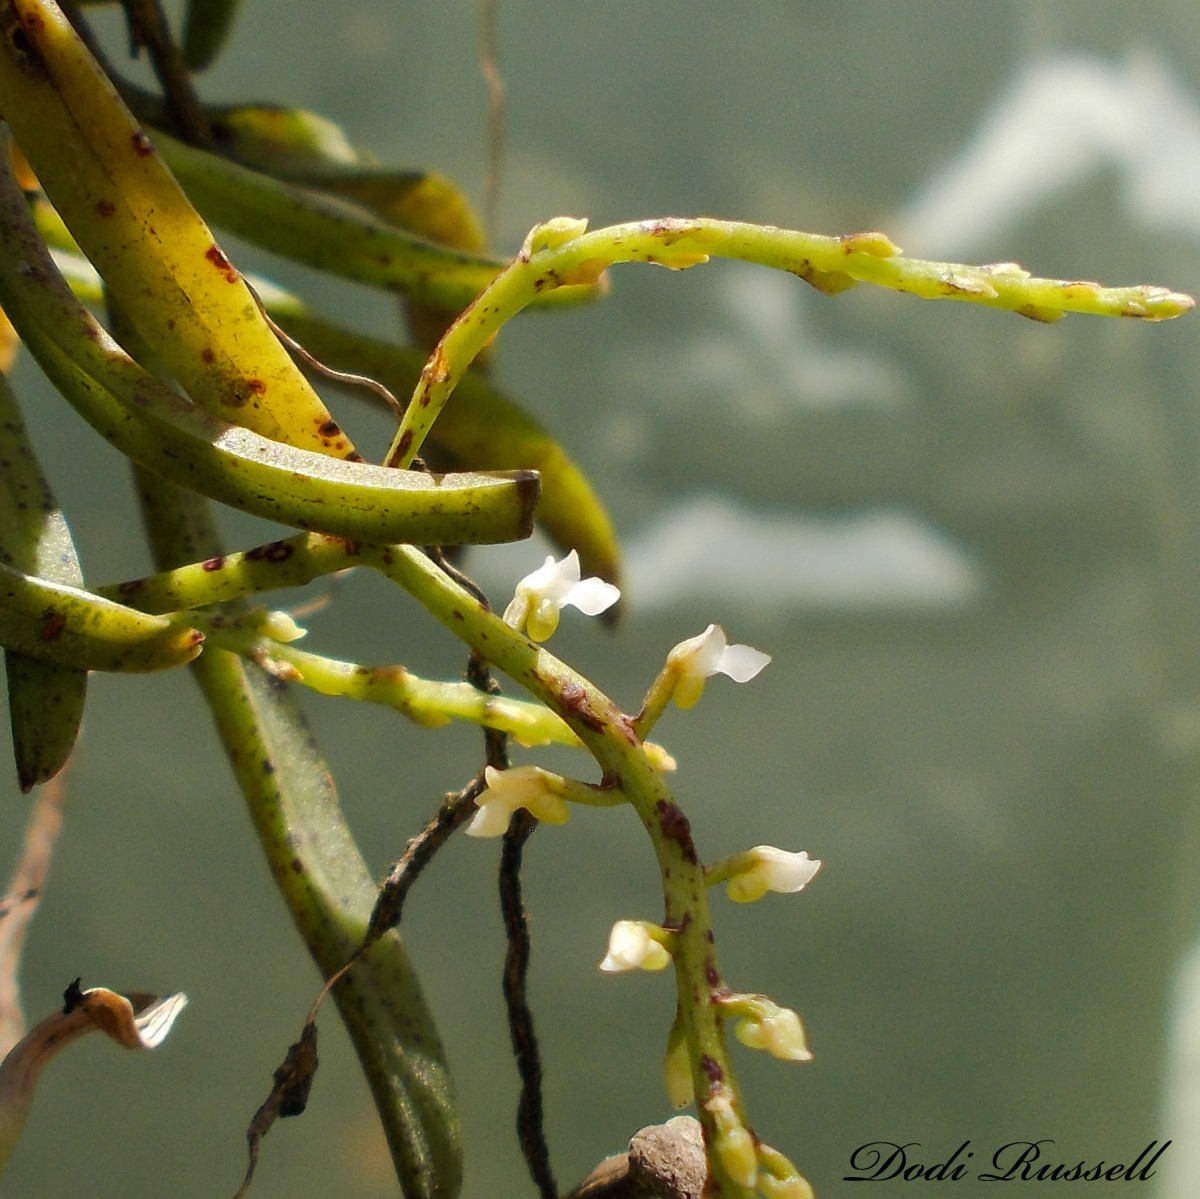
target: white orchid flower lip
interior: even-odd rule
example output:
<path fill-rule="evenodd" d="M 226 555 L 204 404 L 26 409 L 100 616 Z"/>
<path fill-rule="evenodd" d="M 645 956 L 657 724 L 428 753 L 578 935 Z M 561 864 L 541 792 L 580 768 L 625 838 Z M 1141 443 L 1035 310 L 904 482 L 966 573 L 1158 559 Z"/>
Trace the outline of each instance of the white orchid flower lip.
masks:
<path fill-rule="evenodd" d="M 770 656 L 745 644 L 729 644 L 722 626 L 710 623 L 702 634 L 682 642 L 671 651 L 669 661 L 685 663 L 688 671 L 706 677 L 721 673 L 739 683 L 751 680 L 772 660 Z"/>
<path fill-rule="evenodd" d="M 514 598 L 504 613 L 504 621 L 516 629 L 524 626 L 532 640 L 543 641 L 551 635 L 557 626 L 562 607 L 571 606 L 590 616 L 599 615 L 614 605 L 620 598 L 619 588 L 597 577 L 582 578 L 577 550 L 572 550 L 559 561 L 548 555 L 542 566 L 517 583 Z"/>

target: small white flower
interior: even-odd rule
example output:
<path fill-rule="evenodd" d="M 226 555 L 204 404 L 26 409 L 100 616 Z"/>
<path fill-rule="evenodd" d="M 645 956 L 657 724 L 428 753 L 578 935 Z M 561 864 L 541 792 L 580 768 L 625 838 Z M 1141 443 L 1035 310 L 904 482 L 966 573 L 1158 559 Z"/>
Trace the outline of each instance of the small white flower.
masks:
<path fill-rule="evenodd" d="M 517 585 L 514 597 L 504 613 L 504 622 L 517 629 L 524 627 L 534 641 L 544 641 L 556 630 L 560 610 L 569 604 L 587 615 L 597 615 L 612 607 L 620 597 L 619 588 L 596 577 L 582 578 L 577 551 L 573 550 L 558 563 L 549 555 L 542 566 L 521 580 Z"/>
<path fill-rule="evenodd" d="M 652 970 L 661 970 L 671 962 L 671 956 L 667 949 L 651 936 L 651 926 L 642 921 L 621 920 L 615 923 L 610 934 L 607 954 L 599 968 L 603 971 L 613 973 L 630 971 L 635 969 Z"/>
<path fill-rule="evenodd" d="M 812 1055 L 808 1048 L 802 1024 L 797 1013 L 790 1009 L 774 1006 L 757 1019 L 744 1019 L 735 1026 L 735 1034 L 742 1043 L 752 1048 L 764 1049 L 781 1060 L 803 1062 L 812 1061 Z"/>
<path fill-rule="evenodd" d="M 745 682 L 754 678 L 771 660 L 770 656 L 747 645 L 727 643 L 723 628 L 711 623 L 702 634 L 679 643 L 669 652 L 667 664 L 676 676 L 673 696 L 679 708 L 689 708 L 697 702 L 703 692 L 705 679 L 720 672 L 738 682 Z"/>
<path fill-rule="evenodd" d="M 568 804 L 553 789 L 552 780 L 556 777 L 535 766 L 521 766 L 501 771 L 487 765 L 485 772 L 487 786 L 475 800 L 478 810 L 466 831 L 467 835 L 478 837 L 494 837 L 504 835 L 513 813 L 520 808 L 525 808 L 538 820 L 553 824 L 565 823 L 569 816 Z"/>
<path fill-rule="evenodd" d="M 780 893 L 795 893 L 803 889 L 816 874 L 822 861 L 810 859 L 806 851 L 794 853 L 785 851 L 772 846 L 760 845 L 748 851 L 749 867 L 731 877 L 727 885 L 727 895 L 736 902 L 752 902 L 762 897 L 768 890 Z"/>

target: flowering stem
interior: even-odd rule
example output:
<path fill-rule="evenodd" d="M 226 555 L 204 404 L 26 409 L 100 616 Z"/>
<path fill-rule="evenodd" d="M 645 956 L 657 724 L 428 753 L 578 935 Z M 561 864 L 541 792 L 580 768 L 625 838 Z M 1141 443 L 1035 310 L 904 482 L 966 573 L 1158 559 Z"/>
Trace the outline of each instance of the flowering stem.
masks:
<path fill-rule="evenodd" d="M 428 361 L 385 461 L 390 465 L 409 467 L 437 416 L 475 356 L 507 321 L 538 297 L 559 287 L 596 283 L 610 264 L 639 260 L 681 270 L 720 257 L 756 263 L 793 273 L 823 292 L 834 294 L 863 281 L 930 299 L 957 299 L 1010 310 L 1039 321 L 1055 321 L 1069 312 L 1159 320 L 1181 315 L 1194 305 L 1192 298 L 1157 287 L 1106 288 L 1092 282 L 1037 279 L 1013 263 L 972 266 L 905 258 L 884 234 L 871 232 L 835 237 L 710 218 L 668 218 L 623 224 L 584 233 L 586 223 L 561 218 L 534 229 L 519 254 L 487 286 L 448 330 Z"/>
<path fill-rule="evenodd" d="M 361 547 L 362 563 L 374 566 L 408 591 L 459 638 L 556 712 L 574 731 L 604 771 L 605 782 L 620 788 L 650 835 L 663 879 L 665 909 L 663 926 L 675 934 L 672 947 L 680 1002 L 681 1023 L 688 1045 L 699 1114 L 711 1141 L 718 1134 L 708 1103 L 726 1119 L 730 1110 L 740 1116 L 740 1099 L 716 1004 L 710 1000 L 723 989 L 714 950 L 705 876 L 686 819 L 625 716 L 608 697 L 542 647 L 510 627 L 443 574 L 421 552 L 405 546 Z M 749 1191 L 727 1176 L 719 1178 L 729 1196 L 745 1196 Z M 714 1171 L 725 1173 L 719 1161 L 714 1158 Z"/>
<path fill-rule="evenodd" d="M 705 866 L 704 875 L 707 885 L 712 887 L 728 881 L 738 876 L 754 865 L 757 859 L 755 854 L 751 851 L 745 851 L 721 859 Z"/>
<path fill-rule="evenodd" d="M 668 664 L 658 674 L 648 690 L 640 710 L 631 723 L 638 737 L 644 739 L 660 718 L 670 703 L 677 679 L 677 672 Z"/>
<path fill-rule="evenodd" d="M 244 551 L 222 554 L 199 562 L 97 589 L 95 593 L 146 613 L 169 615 L 202 630 L 208 644 L 253 659 L 266 659 L 289 666 L 288 678 L 321 693 L 391 706 L 418 724 L 434 726 L 458 719 L 511 734 L 525 746 L 545 744 L 580 745 L 579 738 L 555 715 L 540 704 L 484 694 L 469 684 L 433 681 L 416 676 L 399 666 L 370 666 L 319 656 L 261 634 L 253 622 L 210 617 L 197 610 L 275 589 L 298 586 L 324 575 L 372 563 L 361 555 L 364 548 L 341 538 L 314 533 L 303 533 Z M 583 787 L 565 798 L 595 806 L 624 801 L 619 797 L 608 798 Z"/>
<path fill-rule="evenodd" d="M 241 622 L 190 611 L 185 619 L 205 634 L 206 646 L 228 650 L 261 663 L 288 681 L 299 683 L 322 694 L 387 705 L 417 724 L 433 728 L 457 719 L 510 734 L 525 745 L 558 744 L 579 746 L 579 739 L 562 720 L 538 704 L 483 693 L 469 683 L 429 680 L 413 674 L 400 665 L 371 666 L 324 657 L 262 634 L 254 621 Z M 621 802 L 620 797 L 607 798 L 580 784 L 564 797 L 593 805 Z M 185 620 L 183 612 L 172 615 L 172 619 Z"/>

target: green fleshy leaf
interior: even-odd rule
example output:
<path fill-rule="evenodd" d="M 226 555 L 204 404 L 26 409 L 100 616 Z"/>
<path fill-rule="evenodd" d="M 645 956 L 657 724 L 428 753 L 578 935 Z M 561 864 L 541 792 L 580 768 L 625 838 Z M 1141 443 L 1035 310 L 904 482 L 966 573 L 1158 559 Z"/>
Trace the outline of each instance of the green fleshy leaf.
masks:
<path fill-rule="evenodd" d="M 7 376 L 0 375 L 0 557 L 2 563 L 71 586 L 82 587 L 82 572 L 67 524 L 36 456 Z M 34 658 L 17 651 L 4 652 L 10 717 L 16 771 L 22 792 L 53 778 L 64 767 L 77 739 L 86 698 L 87 672 L 70 666 Z"/>
<path fill-rule="evenodd" d="M 611 519 L 584 473 L 547 429 L 512 401 L 476 375 L 465 376 L 431 431 L 425 452 L 439 467 L 484 470 L 531 469 L 539 472 L 543 492 L 536 513 L 536 521 L 561 550 L 577 549 L 584 572 L 621 585 L 620 548 Z M 401 398 L 411 393 L 426 359 L 418 352 L 345 330 L 286 305 L 272 312 L 276 321 L 326 365 L 376 378 Z"/>
<path fill-rule="evenodd" d="M 362 945 L 377 889 L 346 823 L 329 770 L 289 689 L 258 668 L 226 652 L 213 650 L 197 662 L 196 676 L 209 704 L 277 886 L 323 978 L 329 978 Z M 332 991 L 369 1084 L 405 1195 L 412 1199 L 452 1199 L 461 1186 L 461 1135 L 451 1082 L 437 1030 L 399 935 L 393 932 L 381 939 Z M 156 559 L 163 569 L 222 554 L 204 501 L 139 471 L 139 488 L 144 518 Z"/>

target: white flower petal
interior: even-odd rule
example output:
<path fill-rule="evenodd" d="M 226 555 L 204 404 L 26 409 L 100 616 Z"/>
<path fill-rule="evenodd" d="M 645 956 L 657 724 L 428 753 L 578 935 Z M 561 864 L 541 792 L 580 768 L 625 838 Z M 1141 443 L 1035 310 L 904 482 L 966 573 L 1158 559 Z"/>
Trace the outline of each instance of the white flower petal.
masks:
<path fill-rule="evenodd" d="M 816 874 L 821 865 L 821 860 L 810 859 L 806 851 L 792 853 L 770 846 L 759 846 L 750 852 L 757 854 L 761 864 L 761 871 L 768 889 L 780 893 L 795 893 L 804 888 Z"/>
<path fill-rule="evenodd" d="M 597 577 L 590 577 L 575 584 L 564 599 L 563 604 L 569 604 L 587 615 L 597 615 L 612 607 L 620 598 L 619 588 Z"/>
<path fill-rule="evenodd" d="M 517 586 L 517 591 L 551 600 L 556 601 L 569 592 L 580 580 L 581 575 L 577 552 L 573 550 L 563 559 L 557 562 L 552 556 L 547 556 L 542 566 L 520 581 Z"/>
<path fill-rule="evenodd" d="M 788 894 L 797 892 L 804 888 L 817 872 L 821 864 L 820 860 L 810 859 L 807 852 L 792 853 L 766 845 L 753 847 L 745 856 L 751 861 L 727 880 L 727 892 L 730 898 L 739 903 L 753 902 L 763 897 L 768 890 Z"/>
<path fill-rule="evenodd" d="M 176 994 L 153 1003 L 138 1014 L 135 1019 L 141 1045 L 145 1048 L 155 1048 L 162 1043 L 170 1032 L 177 1017 L 187 1003 L 187 996 L 183 993 Z"/>
<path fill-rule="evenodd" d="M 712 673 L 722 673 L 739 683 L 743 683 L 752 679 L 771 661 L 771 656 L 744 644 L 726 645 L 721 652 Z"/>
<path fill-rule="evenodd" d="M 476 799 L 478 809 L 472 821 L 465 831 L 468 836 L 483 838 L 502 836 L 507 830 L 514 808 L 501 800 L 495 799 L 482 802 L 482 796 Z"/>
<path fill-rule="evenodd" d="M 475 799 L 478 810 L 466 831 L 467 835 L 478 837 L 502 836 L 507 829 L 513 812 L 524 807 L 539 820 L 554 824 L 565 823 L 569 816 L 569 808 L 565 800 L 554 791 L 550 781 L 554 776 L 536 766 L 528 765 L 499 770 L 489 765 L 485 769 L 486 788 Z"/>
<path fill-rule="evenodd" d="M 721 627 L 711 623 L 702 633 L 679 643 L 668 654 L 668 663 L 680 663 L 687 672 L 702 677 L 707 677 L 713 673 L 717 662 L 726 645 L 725 635 Z"/>

